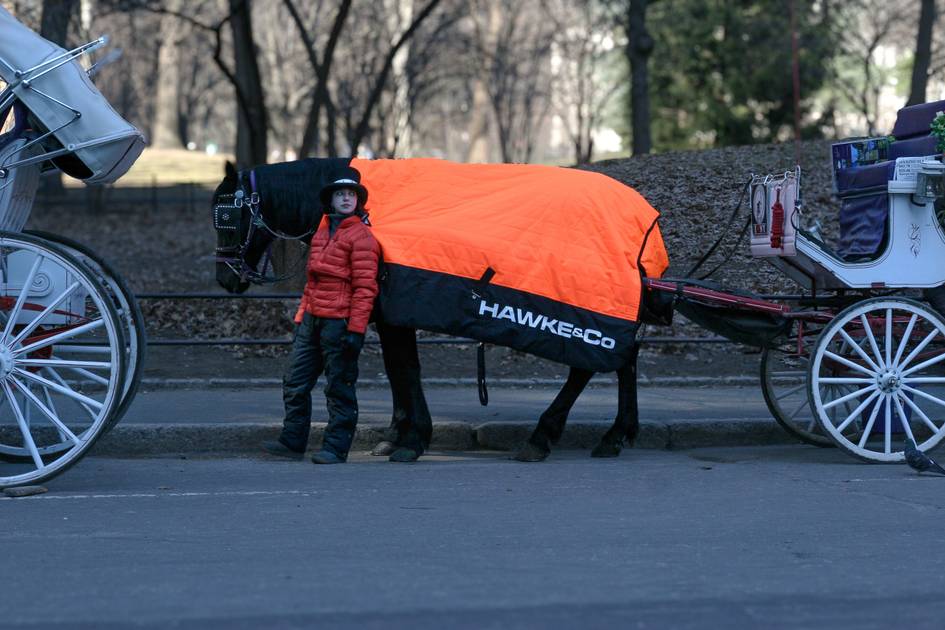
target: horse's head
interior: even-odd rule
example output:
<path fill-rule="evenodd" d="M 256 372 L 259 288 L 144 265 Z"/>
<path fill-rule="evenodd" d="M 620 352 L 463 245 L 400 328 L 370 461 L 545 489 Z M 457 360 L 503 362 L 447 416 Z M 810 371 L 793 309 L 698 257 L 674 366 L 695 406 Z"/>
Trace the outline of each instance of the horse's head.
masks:
<path fill-rule="evenodd" d="M 241 293 L 246 291 L 250 285 L 248 273 L 254 272 L 270 240 L 267 234 L 260 230 L 251 230 L 252 215 L 248 198 L 239 196 L 248 193 L 240 188 L 239 174 L 232 163 L 226 162 L 225 177 L 215 190 L 212 198 L 211 217 L 217 234 L 216 257 L 216 280 L 228 293 Z"/>

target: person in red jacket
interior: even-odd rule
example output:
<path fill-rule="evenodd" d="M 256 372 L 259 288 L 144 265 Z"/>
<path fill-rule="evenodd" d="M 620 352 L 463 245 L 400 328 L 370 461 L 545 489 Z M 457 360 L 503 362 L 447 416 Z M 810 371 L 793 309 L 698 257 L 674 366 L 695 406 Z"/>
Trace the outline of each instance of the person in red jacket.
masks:
<path fill-rule="evenodd" d="M 308 278 L 295 320 L 297 324 L 290 365 L 283 379 L 285 415 L 283 428 L 278 440 L 263 442 L 263 449 L 271 454 L 297 459 L 303 458 L 310 431 L 312 411 L 311 392 L 323 371 L 326 377 L 325 393 L 329 417 L 321 449 L 310 458 L 317 464 L 332 464 L 345 462 L 354 436 L 358 415 L 355 385 L 358 375 L 358 357 L 364 341 L 364 335 L 378 290 L 377 277 L 380 248 L 371 231 L 365 206 L 368 194 L 356 169 L 347 167 L 320 191 L 320 199 L 325 209 L 325 215 L 312 239 L 307 267 Z"/>

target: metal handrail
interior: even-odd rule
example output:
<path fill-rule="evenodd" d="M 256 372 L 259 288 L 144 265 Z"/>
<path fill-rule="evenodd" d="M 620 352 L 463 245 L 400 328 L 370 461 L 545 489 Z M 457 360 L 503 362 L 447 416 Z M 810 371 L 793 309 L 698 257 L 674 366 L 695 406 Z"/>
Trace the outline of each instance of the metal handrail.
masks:
<path fill-rule="evenodd" d="M 147 346 L 219 346 L 232 345 L 239 346 L 262 345 L 291 345 L 292 340 L 276 338 L 264 339 L 242 339 L 221 338 L 217 339 L 148 339 Z M 135 295 L 137 300 L 185 299 L 270 299 L 275 300 L 300 299 L 302 293 L 266 294 L 193 293 L 139 293 Z M 697 337 L 650 336 L 638 338 L 638 344 L 734 344 L 735 342 L 720 336 L 706 337 Z M 418 345 L 459 345 L 476 344 L 480 341 L 459 337 L 422 337 L 417 339 Z M 787 301 L 792 298 L 799 299 L 804 296 L 782 295 L 778 296 L 761 296 L 765 299 L 781 299 Z M 364 342 L 371 345 L 380 343 L 375 339 L 369 339 Z"/>

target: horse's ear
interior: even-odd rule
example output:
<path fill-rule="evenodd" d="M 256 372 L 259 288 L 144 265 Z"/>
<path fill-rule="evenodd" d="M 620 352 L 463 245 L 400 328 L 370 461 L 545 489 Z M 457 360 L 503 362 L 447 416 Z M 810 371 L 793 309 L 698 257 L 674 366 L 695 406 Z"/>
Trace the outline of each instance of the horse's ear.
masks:
<path fill-rule="evenodd" d="M 235 165 L 231 161 L 226 161 L 225 166 L 225 179 L 234 181 L 238 178 L 238 173 Z"/>

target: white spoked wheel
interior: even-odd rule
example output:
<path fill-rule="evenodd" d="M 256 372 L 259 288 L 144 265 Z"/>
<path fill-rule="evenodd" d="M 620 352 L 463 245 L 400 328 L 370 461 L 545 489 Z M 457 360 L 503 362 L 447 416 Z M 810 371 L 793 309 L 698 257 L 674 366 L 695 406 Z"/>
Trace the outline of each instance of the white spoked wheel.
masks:
<path fill-rule="evenodd" d="M 913 439 L 921 450 L 926 451 L 935 447 L 945 435 L 945 322 L 941 315 L 927 305 L 906 298 L 874 298 L 856 304 L 844 310 L 826 326 L 818 338 L 812 355 L 808 380 L 810 403 L 825 434 L 830 436 L 839 447 L 859 458 L 873 462 L 903 462 L 904 439 Z"/>
<path fill-rule="evenodd" d="M 78 461 L 107 427 L 122 398 L 127 354 L 121 321 L 106 290 L 81 262 L 48 241 L 23 234 L 0 233 L 0 457 L 0 488 L 46 481 Z"/>
<path fill-rule="evenodd" d="M 29 230 L 26 233 L 51 241 L 60 246 L 87 266 L 106 289 L 118 314 L 122 321 L 127 358 L 127 366 L 121 402 L 109 422 L 109 429 L 120 421 L 135 397 L 142 377 L 146 354 L 147 340 L 143 315 L 133 293 L 128 287 L 121 275 L 105 260 L 90 248 L 78 242 L 63 236 L 43 231 Z"/>
<path fill-rule="evenodd" d="M 127 287 L 120 275 L 109 264 L 87 247 L 71 239 L 46 232 L 29 230 L 24 233 L 53 242 L 83 264 L 95 277 L 105 289 L 122 323 L 126 350 L 126 371 L 121 400 L 118 406 L 111 416 L 103 432 L 110 430 L 124 415 L 133 400 L 139 386 L 143 370 L 146 345 L 146 337 L 143 321 L 143 316 L 133 294 Z M 0 444 L 0 459 L 11 461 L 28 461 L 32 456 L 27 448 Z M 43 447 L 41 454 L 45 456 L 68 450 L 72 447 L 71 440 L 65 439 L 58 444 L 49 444 Z"/>
<path fill-rule="evenodd" d="M 816 337 L 816 332 L 804 340 L 799 350 L 796 338 L 780 346 L 763 349 L 761 361 L 761 377 L 762 391 L 767 407 L 774 418 L 785 431 L 805 443 L 821 447 L 834 447 L 835 443 L 822 429 L 810 407 L 807 382 L 810 358 L 808 352 Z"/>

